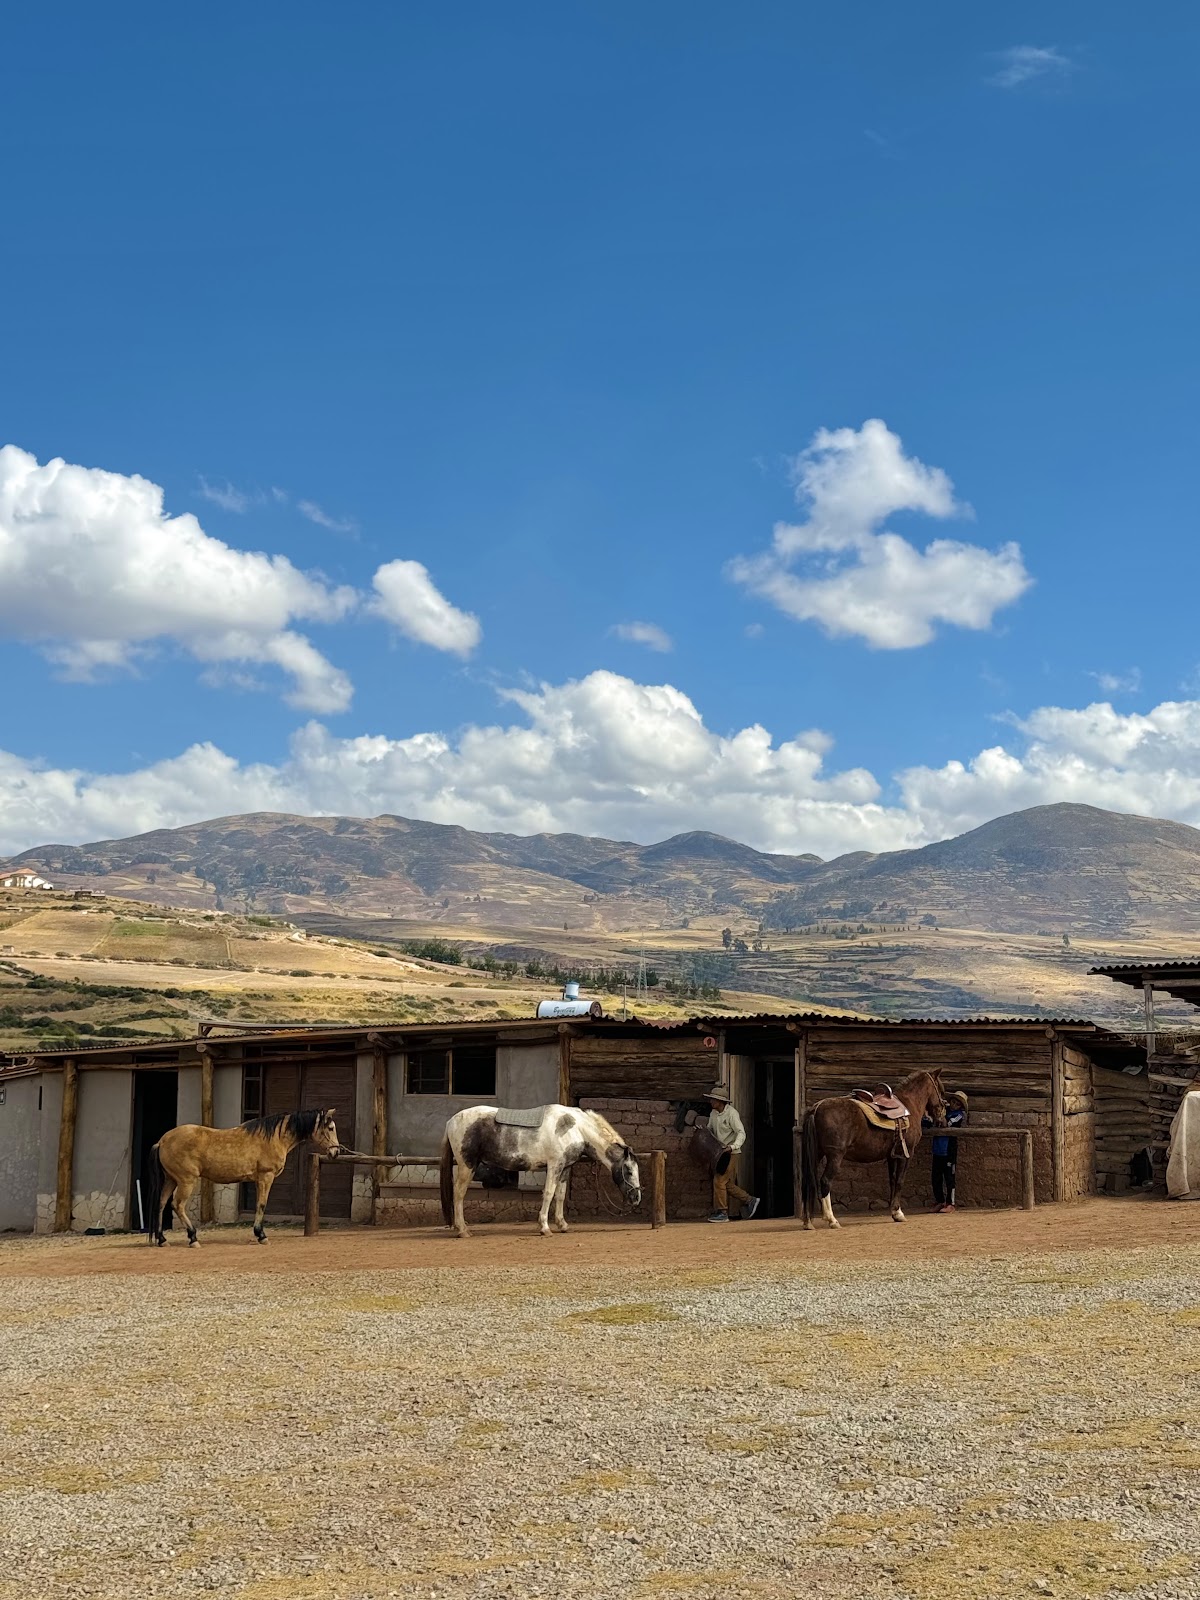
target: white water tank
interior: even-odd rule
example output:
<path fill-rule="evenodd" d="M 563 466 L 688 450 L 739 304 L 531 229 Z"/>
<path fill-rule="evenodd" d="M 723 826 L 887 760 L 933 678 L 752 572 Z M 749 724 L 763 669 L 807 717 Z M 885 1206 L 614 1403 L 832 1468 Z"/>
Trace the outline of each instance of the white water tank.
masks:
<path fill-rule="evenodd" d="M 557 1000 L 542 1001 L 538 1004 L 536 1014 L 539 1019 L 551 1018 L 582 1017 L 603 1018 L 603 1010 L 601 1004 L 597 1001 L 564 998 Z"/>

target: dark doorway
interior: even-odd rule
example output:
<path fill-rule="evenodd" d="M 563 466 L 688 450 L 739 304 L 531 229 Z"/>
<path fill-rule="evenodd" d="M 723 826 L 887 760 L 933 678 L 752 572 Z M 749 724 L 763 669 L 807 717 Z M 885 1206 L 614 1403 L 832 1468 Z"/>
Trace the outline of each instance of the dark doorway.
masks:
<path fill-rule="evenodd" d="M 754 1064 L 754 1192 L 761 1198 L 762 1214 L 769 1216 L 792 1216 L 795 1208 L 794 1191 L 793 1129 L 795 1111 L 795 1066 L 792 1060 L 757 1060 Z"/>
<path fill-rule="evenodd" d="M 164 1134 L 177 1125 L 178 1103 L 178 1072 L 173 1070 L 139 1070 L 134 1072 L 133 1134 L 131 1172 L 130 1215 L 132 1229 L 140 1231 L 136 1181 L 140 1178 L 145 1227 L 150 1225 L 149 1207 L 148 1164 L 151 1148 Z M 169 1203 L 164 1211 L 164 1228 L 172 1227 L 172 1209 Z"/>

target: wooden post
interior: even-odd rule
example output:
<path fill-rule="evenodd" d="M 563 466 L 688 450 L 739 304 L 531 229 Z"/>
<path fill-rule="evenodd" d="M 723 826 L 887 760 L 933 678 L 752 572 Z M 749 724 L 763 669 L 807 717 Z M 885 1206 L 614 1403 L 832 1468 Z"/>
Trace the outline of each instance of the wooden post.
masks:
<path fill-rule="evenodd" d="M 651 1151 L 652 1228 L 660 1228 L 666 1224 L 667 1217 L 666 1194 L 666 1151 L 659 1149 Z"/>
<path fill-rule="evenodd" d="M 1062 1042 L 1053 1034 L 1053 1030 L 1048 1030 L 1052 1039 L 1051 1084 L 1051 1139 L 1052 1161 L 1052 1191 L 1055 1201 L 1064 1201 L 1066 1196 L 1065 1143 L 1064 1115 L 1065 1083 Z"/>
<path fill-rule="evenodd" d="M 387 1051 L 381 1040 L 373 1043 L 372 1094 L 373 1111 L 372 1118 L 372 1155 L 383 1156 L 387 1149 L 388 1105 Z M 372 1220 L 374 1222 L 384 1167 L 375 1164 L 371 1169 L 372 1187 Z"/>
<path fill-rule="evenodd" d="M 54 1232 L 70 1231 L 73 1212 L 73 1170 L 78 1101 L 78 1067 L 73 1057 L 64 1061 L 63 1076 L 63 1093 L 59 1135 Z"/>
<path fill-rule="evenodd" d="M 1034 1158 L 1034 1146 L 1032 1129 L 1022 1130 L 1020 1141 L 1021 1151 L 1022 1207 L 1026 1210 L 1033 1210 L 1035 1205 Z"/>
<path fill-rule="evenodd" d="M 795 1112 L 792 1137 L 793 1179 L 793 1216 L 801 1216 L 803 1208 L 802 1187 L 802 1129 L 806 1108 L 807 1093 L 806 1070 L 807 1066 L 806 1035 L 802 1033 L 797 1038 L 794 1055 L 795 1065 Z"/>
<path fill-rule="evenodd" d="M 319 1230 L 320 1178 L 320 1155 L 311 1151 L 307 1156 L 304 1210 L 304 1236 L 308 1237 L 315 1236 Z"/>
<path fill-rule="evenodd" d="M 201 1125 L 209 1129 L 214 1125 L 213 1094 L 213 1061 L 210 1046 L 199 1046 L 201 1083 Z M 214 1212 L 214 1192 L 212 1180 L 202 1178 L 200 1201 L 200 1220 L 202 1224 L 212 1224 Z"/>
<path fill-rule="evenodd" d="M 1143 983 L 1147 1060 L 1155 1055 L 1155 1020 L 1153 996 L 1153 984 L 1145 979 Z"/>
<path fill-rule="evenodd" d="M 793 1126 L 792 1135 L 793 1167 L 793 1215 L 800 1218 L 803 1213 L 803 1153 L 802 1124 L 798 1123 Z"/>
<path fill-rule="evenodd" d="M 571 1037 L 569 1025 L 565 1023 L 559 1023 L 559 1038 L 558 1104 L 570 1105 L 570 1071 Z"/>

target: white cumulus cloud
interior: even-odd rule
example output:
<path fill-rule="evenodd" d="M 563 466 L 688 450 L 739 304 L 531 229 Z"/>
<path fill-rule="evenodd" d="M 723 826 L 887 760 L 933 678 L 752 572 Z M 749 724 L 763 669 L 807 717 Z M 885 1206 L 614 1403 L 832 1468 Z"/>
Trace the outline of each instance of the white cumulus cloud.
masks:
<path fill-rule="evenodd" d="M 664 629 L 653 623 L 638 621 L 618 623 L 610 630 L 616 637 L 626 642 L 638 644 L 660 653 L 669 653 L 675 647 L 672 638 Z"/>
<path fill-rule="evenodd" d="M 23 449 L 10 445 L 0 448 L 0 636 L 33 644 L 69 679 L 88 681 L 103 672 L 134 668 L 163 643 L 178 646 L 205 665 L 204 679 L 215 684 L 262 688 L 251 667 L 275 667 L 290 684 L 284 697 L 294 707 L 327 715 L 345 710 L 352 700 L 352 682 L 293 624 L 300 622 L 337 623 L 363 604 L 362 593 L 297 569 L 287 557 L 237 549 L 207 534 L 193 514 L 166 515 L 163 489 L 144 478 L 50 460 L 43 465 Z M 423 565 L 395 560 L 377 569 L 369 608 L 424 644 L 457 654 L 468 654 L 482 637 L 478 619 L 457 609 L 438 591 Z M 244 511 L 267 496 L 202 482 L 200 493 L 229 511 Z M 344 531 L 349 527 L 321 514 L 322 525 Z M 287 500 L 286 491 L 272 489 L 272 499 Z"/>
<path fill-rule="evenodd" d="M 350 681 L 290 624 L 298 620 L 334 622 L 355 604 L 355 592 L 301 572 L 284 556 L 237 550 L 207 534 L 193 515 L 167 516 L 162 488 L 145 479 L 51 460 L 42 465 L 29 453 L 11 445 L 0 448 L 0 634 L 39 645 L 70 677 L 87 678 L 103 668 L 130 666 L 157 641 L 172 641 L 205 662 L 257 662 L 277 665 L 292 681 L 286 698 L 297 707 L 327 713 L 343 710 L 352 698 Z"/>
<path fill-rule="evenodd" d="M 1038 79 L 1066 77 L 1074 68 L 1075 63 L 1064 52 L 1053 46 L 1017 45 L 1000 52 L 998 69 L 986 80 L 993 86 L 1005 89 L 1015 89 Z"/>
<path fill-rule="evenodd" d="M 770 550 L 730 562 L 729 576 L 797 620 L 816 622 L 833 636 L 858 636 L 876 648 L 909 648 L 929 643 L 939 623 L 977 630 L 987 629 L 999 609 L 1014 602 L 1031 584 L 1017 544 L 1008 542 L 996 550 L 941 537 L 921 549 L 882 525 L 896 512 L 917 512 L 940 519 L 971 513 L 955 499 L 952 483 L 945 472 L 904 454 L 901 440 L 879 419 L 870 419 L 859 429 L 821 430 L 794 464 L 797 499 L 809 513 L 801 524 L 778 523 Z"/>
<path fill-rule="evenodd" d="M 360 815 L 398 813 L 476 828 L 527 833 L 565 831 L 651 841 L 694 828 L 715 830 L 767 850 L 834 855 L 851 850 L 891 851 L 947 837 L 1015 809 L 1058 801 L 1082 802 L 1125 812 L 1171 817 L 1200 826 L 1200 701 L 1166 702 L 1145 713 L 1120 713 L 1104 701 L 1080 708 L 1042 707 L 1012 725 L 1012 739 L 937 767 L 914 766 L 897 774 L 890 795 L 866 769 L 837 770 L 828 735 L 810 730 L 779 741 L 757 723 L 723 735 L 708 727 L 695 703 L 675 686 L 643 684 L 600 670 L 580 680 L 505 693 L 513 714 L 490 725 L 470 725 L 453 737 L 432 730 L 397 739 L 380 734 L 340 738 L 315 721 L 296 732 L 286 761 L 242 764 L 209 743 L 135 771 L 105 774 L 53 768 L 0 752 L 0 855 L 48 842 L 84 842 L 251 810 Z"/>
<path fill-rule="evenodd" d="M 482 630 L 477 617 L 454 606 L 438 589 L 424 566 L 415 560 L 394 560 L 380 567 L 374 575 L 375 598 L 371 609 L 392 624 L 409 638 L 441 650 L 465 656 L 476 648 L 482 637 Z"/>

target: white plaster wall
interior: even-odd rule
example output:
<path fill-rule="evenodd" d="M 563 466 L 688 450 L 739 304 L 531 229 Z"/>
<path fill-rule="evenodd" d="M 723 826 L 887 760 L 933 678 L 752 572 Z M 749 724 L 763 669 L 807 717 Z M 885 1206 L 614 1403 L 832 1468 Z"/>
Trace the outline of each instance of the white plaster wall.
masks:
<path fill-rule="evenodd" d="M 559 1060 L 557 1041 L 527 1045 L 501 1045 L 497 1051 L 497 1092 L 495 1096 L 406 1095 L 403 1053 L 388 1057 L 388 1151 L 409 1156 L 437 1158 L 440 1152 L 446 1121 L 457 1111 L 479 1103 L 524 1108 L 557 1101 Z"/>
<path fill-rule="evenodd" d="M 35 1233 L 52 1233 L 56 1206 L 58 1142 L 63 1094 L 63 1076 L 61 1072 L 41 1074 L 42 1102 Z"/>
<path fill-rule="evenodd" d="M 354 1128 L 338 1130 L 340 1140 L 358 1150 L 370 1153 L 373 1136 L 374 1060 L 372 1053 L 362 1053 L 356 1057 L 355 1110 Z M 375 1190 L 375 1169 L 369 1166 L 358 1165 L 353 1168 L 351 1202 L 351 1218 L 353 1222 L 370 1223 L 373 1217 Z M 379 1168 L 381 1175 L 387 1170 Z"/>
<path fill-rule="evenodd" d="M 3 1098 L 0 1108 L 0 1231 L 33 1232 L 36 1222 L 40 1147 L 41 1143 L 41 1112 L 38 1104 L 42 1078 L 38 1075 L 14 1080 L 0 1087 Z"/>
<path fill-rule="evenodd" d="M 80 1071 L 74 1158 L 72 1230 L 82 1231 L 89 1227 L 122 1228 L 129 1226 L 130 1159 L 132 1135 L 133 1075 L 131 1070 L 92 1069 Z"/>
<path fill-rule="evenodd" d="M 214 1067 L 213 1080 L 213 1119 L 215 1127 L 233 1127 L 240 1123 L 242 1115 L 242 1088 L 243 1070 L 241 1064 L 219 1064 Z M 218 1224 L 228 1225 L 238 1222 L 238 1204 L 239 1184 L 216 1184 L 213 1188 L 214 1198 L 213 1221 Z M 194 1121 L 200 1121 L 199 1101 Z M 198 1086 L 200 1069 L 196 1069 Z"/>

